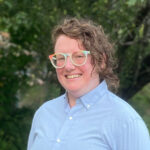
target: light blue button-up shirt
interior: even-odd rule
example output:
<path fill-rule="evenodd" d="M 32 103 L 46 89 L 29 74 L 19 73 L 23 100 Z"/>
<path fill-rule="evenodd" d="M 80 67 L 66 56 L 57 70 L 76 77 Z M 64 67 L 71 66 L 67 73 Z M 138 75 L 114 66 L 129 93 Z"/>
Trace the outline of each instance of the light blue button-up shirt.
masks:
<path fill-rule="evenodd" d="M 150 150 L 150 140 L 149 133 L 145 124 L 142 119 L 132 107 L 123 100 L 112 93 L 108 90 L 105 80 L 100 85 L 88 93 L 78 99 L 77 99 L 75 107 L 70 108 L 65 94 L 53 100 L 47 102 L 40 107 L 36 112 L 33 119 L 32 126 L 29 137 L 28 146 L 28 150 Z"/>

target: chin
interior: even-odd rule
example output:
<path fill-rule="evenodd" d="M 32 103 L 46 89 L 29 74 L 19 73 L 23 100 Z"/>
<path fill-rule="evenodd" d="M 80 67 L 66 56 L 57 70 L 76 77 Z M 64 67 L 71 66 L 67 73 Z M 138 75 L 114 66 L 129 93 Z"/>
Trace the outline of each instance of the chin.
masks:
<path fill-rule="evenodd" d="M 69 92 L 75 92 L 80 91 L 80 89 L 75 87 L 68 87 L 65 89 Z"/>

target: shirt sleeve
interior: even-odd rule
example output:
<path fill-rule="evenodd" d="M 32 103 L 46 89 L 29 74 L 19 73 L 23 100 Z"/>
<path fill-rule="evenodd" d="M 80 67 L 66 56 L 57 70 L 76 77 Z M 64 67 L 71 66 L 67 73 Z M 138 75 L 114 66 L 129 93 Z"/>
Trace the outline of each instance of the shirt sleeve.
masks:
<path fill-rule="evenodd" d="M 106 125 L 108 126 L 106 133 L 106 139 L 112 150 L 150 150 L 150 139 L 149 132 L 143 120 L 138 118 L 139 119 L 124 121 L 116 121 L 110 125 Z"/>
<path fill-rule="evenodd" d="M 29 135 L 28 140 L 27 150 L 31 150 L 31 148 L 34 142 L 34 140 L 36 136 L 36 130 L 37 122 L 38 112 L 36 112 L 33 118 L 31 128 Z"/>

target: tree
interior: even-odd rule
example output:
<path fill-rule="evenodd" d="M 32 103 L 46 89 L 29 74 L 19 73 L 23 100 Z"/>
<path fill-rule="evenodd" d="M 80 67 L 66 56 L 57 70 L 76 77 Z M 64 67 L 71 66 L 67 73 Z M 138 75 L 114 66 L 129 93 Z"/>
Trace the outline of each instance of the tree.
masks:
<path fill-rule="evenodd" d="M 150 58 L 150 9 L 150 1 L 147 1 L 146 5 L 141 8 L 137 13 L 137 14 L 135 18 L 135 24 L 134 22 L 135 29 L 127 35 L 123 43 L 119 44 L 118 52 L 120 65 L 119 69 L 121 80 L 121 82 L 120 95 L 126 99 L 130 98 L 149 82 L 150 82 Z M 122 50 L 119 52 L 120 48 Z"/>

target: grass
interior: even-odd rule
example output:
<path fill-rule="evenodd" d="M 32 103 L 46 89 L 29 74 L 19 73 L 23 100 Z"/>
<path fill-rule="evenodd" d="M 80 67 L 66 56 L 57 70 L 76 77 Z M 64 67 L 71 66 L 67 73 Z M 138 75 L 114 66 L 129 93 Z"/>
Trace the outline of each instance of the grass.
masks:
<path fill-rule="evenodd" d="M 150 83 L 148 83 L 145 87 L 130 99 L 129 102 L 142 117 L 144 120 L 150 132 Z"/>

